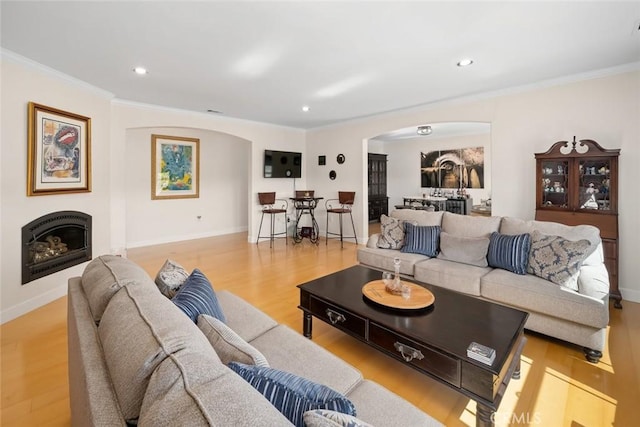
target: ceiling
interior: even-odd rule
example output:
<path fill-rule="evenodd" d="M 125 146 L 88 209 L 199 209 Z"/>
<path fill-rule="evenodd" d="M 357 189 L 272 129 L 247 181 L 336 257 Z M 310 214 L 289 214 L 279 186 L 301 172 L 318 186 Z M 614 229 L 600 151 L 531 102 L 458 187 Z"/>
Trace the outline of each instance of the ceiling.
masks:
<path fill-rule="evenodd" d="M 506 89 L 548 80 L 640 62 L 640 2 L 605 1 L 601 2 L 493 2 L 473 1 L 353 2 L 331 1 L 180 2 L 116 1 L 107 2 L 1 1 L 1 45 L 5 53 L 15 53 L 112 93 L 116 99 L 199 112 L 218 111 L 224 116 L 307 129 L 367 116 L 460 97 Z M 462 58 L 473 58 L 474 64 L 463 68 L 455 65 Z M 131 70 L 138 65 L 149 69 L 142 77 Z M 310 111 L 302 112 L 302 105 L 309 105 Z"/>

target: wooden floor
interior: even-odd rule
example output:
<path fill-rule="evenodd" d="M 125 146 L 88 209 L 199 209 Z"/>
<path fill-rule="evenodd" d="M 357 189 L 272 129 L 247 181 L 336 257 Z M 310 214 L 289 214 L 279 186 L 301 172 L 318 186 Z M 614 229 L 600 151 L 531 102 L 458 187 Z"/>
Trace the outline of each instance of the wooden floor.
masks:
<path fill-rule="evenodd" d="M 521 379 L 511 381 L 496 418 L 496 425 L 585 426 L 637 426 L 640 394 L 640 305 L 624 301 L 624 310 L 612 309 L 607 348 L 600 363 L 596 365 L 586 362 L 579 348 L 529 333 L 523 356 Z M 188 269 L 199 268 L 207 275 L 216 289 L 228 289 L 251 302 L 280 322 L 301 332 L 302 314 L 298 308 L 298 284 L 356 264 L 356 244 L 346 242 L 343 250 L 337 241 L 312 245 L 306 240 L 297 246 L 279 239 L 271 250 L 268 241 L 257 244 L 247 243 L 246 233 L 237 234 L 129 250 L 128 257 L 142 266 L 153 277 L 166 258 L 173 258 Z M 67 371 L 66 298 L 62 298 L 6 324 L 0 328 L 2 345 L 1 362 L 1 426 L 70 426 Z M 377 381 L 410 401 L 448 426 L 475 425 L 475 404 L 463 396 L 319 321 L 314 321 L 314 341 L 360 369 L 364 376 Z"/>

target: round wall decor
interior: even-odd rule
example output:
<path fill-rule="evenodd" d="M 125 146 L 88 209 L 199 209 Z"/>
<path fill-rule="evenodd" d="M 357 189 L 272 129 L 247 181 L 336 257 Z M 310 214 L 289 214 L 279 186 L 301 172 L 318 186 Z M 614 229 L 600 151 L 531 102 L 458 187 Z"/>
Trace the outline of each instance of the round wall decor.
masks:
<path fill-rule="evenodd" d="M 343 164 L 345 161 L 345 156 L 343 154 L 339 154 L 337 157 L 337 160 L 338 164 Z"/>
<path fill-rule="evenodd" d="M 335 180 L 337 175 L 335 171 L 333 170 L 331 170 L 329 174 L 329 178 L 332 180 Z"/>

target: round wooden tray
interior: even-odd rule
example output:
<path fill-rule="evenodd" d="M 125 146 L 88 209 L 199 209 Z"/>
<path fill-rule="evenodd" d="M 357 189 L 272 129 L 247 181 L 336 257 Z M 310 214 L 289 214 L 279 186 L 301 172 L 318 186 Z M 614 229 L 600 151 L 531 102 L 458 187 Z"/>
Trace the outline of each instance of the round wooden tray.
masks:
<path fill-rule="evenodd" d="M 367 283 L 363 286 L 362 291 L 363 295 L 370 300 L 378 304 L 395 309 L 408 310 L 415 310 L 427 308 L 434 303 L 435 297 L 430 291 L 418 285 L 408 282 L 403 283 L 411 287 L 411 294 L 407 300 L 400 295 L 395 295 L 390 293 L 385 290 L 385 286 L 382 280 L 376 280 Z"/>

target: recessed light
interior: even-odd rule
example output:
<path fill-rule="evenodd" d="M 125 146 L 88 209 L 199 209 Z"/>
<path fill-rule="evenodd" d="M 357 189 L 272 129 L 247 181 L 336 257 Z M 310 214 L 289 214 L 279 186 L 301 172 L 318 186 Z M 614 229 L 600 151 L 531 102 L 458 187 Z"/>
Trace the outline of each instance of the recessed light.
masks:
<path fill-rule="evenodd" d="M 143 75 L 147 74 L 149 72 L 143 67 L 135 67 L 133 70 L 136 74 Z"/>
<path fill-rule="evenodd" d="M 304 112 L 308 112 L 310 111 L 310 107 L 308 105 L 304 105 L 302 108 L 303 113 Z"/>
<path fill-rule="evenodd" d="M 472 59 L 466 58 L 468 59 L 463 59 L 458 62 L 457 65 L 457 66 L 461 67 L 465 67 L 470 65 L 473 64 L 474 61 Z"/>

